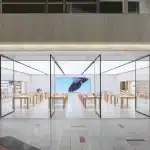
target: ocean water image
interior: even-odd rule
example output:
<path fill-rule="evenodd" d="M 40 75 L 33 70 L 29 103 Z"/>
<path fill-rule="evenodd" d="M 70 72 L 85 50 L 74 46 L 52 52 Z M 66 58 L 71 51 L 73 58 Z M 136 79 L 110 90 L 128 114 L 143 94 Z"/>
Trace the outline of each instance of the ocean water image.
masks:
<path fill-rule="evenodd" d="M 59 93 L 64 93 L 62 92 L 67 93 L 69 89 L 69 88 L 73 82 L 74 81 L 78 79 L 81 80 L 79 79 L 80 77 L 79 78 L 71 77 L 57 77 L 56 80 L 56 92 Z M 81 87 L 77 90 L 74 92 L 90 92 L 91 90 L 91 81 L 89 78 L 86 82 L 82 83 Z"/>

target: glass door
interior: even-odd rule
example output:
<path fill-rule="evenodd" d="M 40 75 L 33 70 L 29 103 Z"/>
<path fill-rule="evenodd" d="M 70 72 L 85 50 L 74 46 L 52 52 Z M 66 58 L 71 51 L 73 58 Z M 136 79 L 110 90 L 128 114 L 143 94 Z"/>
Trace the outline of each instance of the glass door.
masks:
<path fill-rule="evenodd" d="M 0 56 L 0 67 L 1 65 L 0 74 L 0 117 L 3 117 L 15 111 L 14 102 L 14 61 L 4 56 Z"/>
<path fill-rule="evenodd" d="M 55 97 L 56 93 L 55 95 L 56 88 L 55 77 L 55 61 L 52 55 L 50 55 L 50 96 L 49 101 L 50 115 L 51 119 L 52 118 L 55 112 Z"/>
<path fill-rule="evenodd" d="M 85 76 L 83 77 L 87 77 L 89 76 L 91 80 L 92 87 L 91 89 L 91 93 L 89 93 L 87 94 L 87 98 L 84 102 L 86 103 L 87 100 L 92 99 L 90 100 L 94 103 L 92 103 L 94 107 L 93 108 L 93 112 L 97 114 L 99 118 L 100 116 L 101 118 L 101 57 L 100 55 L 96 57 L 94 61 L 90 62 L 92 63 L 85 69 L 85 71 L 81 74 Z"/>
<path fill-rule="evenodd" d="M 94 82 L 95 89 L 94 94 L 95 92 L 95 110 L 99 117 L 101 117 L 101 56 L 99 55 L 95 61 L 94 64 L 94 78 L 95 84 Z"/>
<path fill-rule="evenodd" d="M 140 113 L 146 116 L 150 116 L 150 100 L 149 102 L 150 96 L 150 60 L 149 62 L 150 56 L 145 56 L 147 57 L 144 57 L 140 59 L 136 60 L 135 78 L 135 89 L 136 97 L 135 106 L 136 112 Z"/>

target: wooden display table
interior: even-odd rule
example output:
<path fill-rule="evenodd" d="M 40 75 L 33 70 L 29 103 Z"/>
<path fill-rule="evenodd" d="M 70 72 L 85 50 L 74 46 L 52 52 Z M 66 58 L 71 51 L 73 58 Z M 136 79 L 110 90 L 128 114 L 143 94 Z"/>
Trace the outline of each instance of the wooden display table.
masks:
<path fill-rule="evenodd" d="M 96 104 L 96 99 L 101 97 L 99 96 L 95 96 L 97 95 L 93 96 L 95 95 L 79 95 L 79 97 L 82 103 L 85 108 L 87 107 L 87 100 L 92 100 L 90 101 L 94 100 L 94 104 Z"/>
<path fill-rule="evenodd" d="M 33 97 L 30 95 L 18 95 L 13 98 L 15 99 L 20 99 L 20 108 L 22 108 L 22 100 L 24 100 L 24 104 L 28 105 L 27 106 L 27 109 L 29 109 L 29 103 L 32 99 Z"/>
<path fill-rule="evenodd" d="M 48 98 L 49 102 L 49 106 L 48 107 L 50 106 L 50 101 L 53 100 L 51 101 L 55 103 L 52 103 L 52 104 L 56 103 L 54 102 L 58 100 L 63 100 L 63 109 L 64 109 L 67 102 L 67 98 L 68 100 L 67 96 L 63 95 L 56 95 L 58 96 L 53 96 Z"/>
<path fill-rule="evenodd" d="M 116 95 L 117 99 L 120 99 L 121 104 L 121 108 L 123 108 L 124 104 L 125 99 L 126 101 L 126 106 L 128 109 L 128 101 L 131 100 L 135 99 L 135 96 L 127 95 L 122 95 L 118 94 L 120 95 Z"/>

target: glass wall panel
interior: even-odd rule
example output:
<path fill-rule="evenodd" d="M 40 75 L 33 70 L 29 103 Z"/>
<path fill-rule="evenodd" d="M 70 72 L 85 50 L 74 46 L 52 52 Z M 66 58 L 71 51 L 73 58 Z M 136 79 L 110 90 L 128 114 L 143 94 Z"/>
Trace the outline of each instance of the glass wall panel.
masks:
<path fill-rule="evenodd" d="M 109 71 L 104 71 L 101 76 L 101 87 L 102 93 L 101 114 L 103 118 L 133 118 L 137 117 L 135 111 L 135 60 L 134 62 L 118 61 L 110 61 L 109 63 L 104 61 L 102 61 L 102 69 L 105 70 L 105 65 L 107 70 Z M 144 66 L 145 64 L 142 63 L 138 68 L 140 68 Z"/>
<path fill-rule="evenodd" d="M 45 11 L 45 5 L 44 3 L 42 4 L 2 4 L 2 13 L 44 13 Z"/>
<path fill-rule="evenodd" d="M 96 13 L 96 3 L 68 3 L 67 5 L 66 3 L 65 12 L 68 13 Z"/>
<path fill-rule="evenodd" d="M 14 66 L 13 61 L 10 60 L 6 58 L 1 56 L 1 86 L 0 84 L 1 88 L 1 117 L 6 115 L 14 111 Z M 9 65 L 9 69 L 8 67 Z"/>
<path fill-rule="evenodd" d="M 72 4 L 71 7 L 71 12 L 74 13 L 96 13 L 96 3 L 94 4 Z"/>
<path fill-rule="evenodd" d="M 96 111 L 99 116 L 101 116 L 101 57 L 99 56 L 96 60 L 94 64 L 94 70 L 95 74 L 94 72 L 95 78 L 95 105 Z"/>
<path fill-rule="evenodd" d="M 91 80 L 91 91 L 84 93 L 86 94 L 82 93 L 81 92 L 82 96 L 82 97 L 86 97 L 88 98 L 84 98 L 80 99 L 82 100 L 82 103 L 85 109 L 87 116 L 91 116 L 92 113 L 93 115 L 93 117 L 96 111 L 96 107 L 95 105 L 96 101 L 95 97 L 96 99 L 95 88 L 95 82 L 96 84 L 95 77 L 95 68 L 94 63 L 95 62 L 91 63 L 91 66 L 89 63 L 88 67 L 89 66 L 83 74 L 82 77 L 84 78 L 88 78 L 88 80 Z M 89 100 L 91 100 L 91 104 L 90 105 Z M 96 115 L 95 115 L 96 117 L 98 116 Z"/>
<path fill-rule="evenodd" d="M 149 56 L 136 61 L 136 82 L 135 86 L 136 92 L 136 111 L 146 115 L 150 116 L 150 101 L 149 103 L 150 95 L 150 91 L 149 93 L 150 89 L 149 90 L 150 86 L 150 76 L 149 61 L 149 57 Z M 144 63 L 146 65 L 143 68 L 139 69 L 141 65 L 142 64 Z"/>
<path fill-rule="evenodd" d="M 96 0 L 66 0 L 67 2 L 78 3 L 83 3 L 96 2 Z"/>
<path fill-rule="evenodd" d="M 85 107 L 87 112 L 88 112 L 89 108 L 88 110 L 88 106 L 87 104 L 89 99 L 90 100 L 92 101 L 93 110 L 92 108 L 91 114 L 92 114 L 92 111 L 96 113 L 100 118 L 101 116 L 101 77 L 100 79 L 101 73 L 100 75 L 101 69 L 101 61 L 100 63 L 101 58 L 99 55 L 96 60 L 94 60 L 91 64 L 86 70 L 83 74 L 83 77 L 89 77 L 91 80 L 91 92 L 90 92 L 85 96 L 87 96 L 86 103 L 85 101 L 86 105 Z M 84 104 L 84 101 L 83 102 Z"/>
<path fill-rule="evenodd" d="M 101 13 L 123 13 L 123 5 L 121 1 L 120 2 L 118 1 L 108 2 L 110 1 L 106 1 L 104 2 L 100 2 L 99 7 L 100 10 L 98 11 Z"/>
<path fill-rule="evenodd" d="M 49 3 L 56 3 L 66 1 L 64 0 L 48 0 Z"/>
<path fill-rule="evenodd" d="M 128 4 L 128 13 L 139 13 L 140 9 L 139 11 L 139 2 L 133 1 L 129 1 Z"/>
<path fill-rule="evenodd" d="M 41 3 L 42 2 L 43 3 L 47 1 L 45 0 L 2 0 L 3 3 Z"/>
<path fill-rule="evenodd" d="M 51 65 L 50 66 L 50 117 L 52 117 L 54 115 L 55 111 L 55 86 L 56 88 L 55 81 L 55 62 L 52 56 L 50 56 L 50 61 Z"/>
<path fill-rule="evenodd" d="M 48 4 L 48 13 L 63 13 L 63 4 Z"/>

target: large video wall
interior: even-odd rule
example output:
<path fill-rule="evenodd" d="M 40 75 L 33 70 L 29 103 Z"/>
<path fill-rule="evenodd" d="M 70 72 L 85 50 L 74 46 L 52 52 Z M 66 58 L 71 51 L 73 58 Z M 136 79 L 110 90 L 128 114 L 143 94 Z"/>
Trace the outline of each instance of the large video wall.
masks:
<path fill-rule="evenodd" d="M 69 88 L 73 82 L 76 78 L 74 77 L 56 77 L 56 93 L 64 93 L 62 92 L 67 93 L 69 90 Z M 76 90 L 74 91 L 77 92 L 88 92 L 86 93 L 91 92 L 91 81 L 88 77 L 88 80 L 82 84 L 82 86 Z"/>

